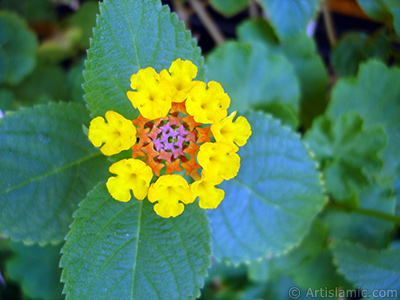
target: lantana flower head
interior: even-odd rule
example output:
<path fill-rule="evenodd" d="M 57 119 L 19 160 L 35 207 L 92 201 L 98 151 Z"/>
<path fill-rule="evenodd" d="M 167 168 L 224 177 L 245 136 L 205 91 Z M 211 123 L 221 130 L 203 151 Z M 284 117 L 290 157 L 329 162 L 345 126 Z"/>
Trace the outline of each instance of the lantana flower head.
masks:
<path fill-rule="evenodd" d="M 154 210 L 160 216 L 166 218 L 179 216 L 184 210 L 184 204 L 192 203 L 199 197 L 199 207 L 206 209 L 216 208 L 226 195 L 223 190 L 216 187 L 225 180 L 230 180 L 236 176 L 240 167 L 239 147 L 245 145 L 251 134 L 251 127 L 247 120 L 240 115 L 235 121 L 236 111 L 227 116 L 227 110 L 230 104 L 230 99 L 219 83 L 212 81 L 208 83 L 194 80 L 197 74 L 197 68 L 191 61 L 178 59 L 173 62 L 168 70 L 164 69 L 158 73 L 151 67 L 140 70 L 130 78 L 132 90 L 127 92 L 127 96 L 134 108 L 138 109 L 140 113 L 136 119 L 130 121 L 115 111 L 107 111 L 104 118 L 100 116 L 93 119 L 89 127 L 89 140 L 106 155 L 113 155 L 125 150 L 132 149 L 132 158 L 123 159 L 111 165 L 109 171 L 117 176 L 110 177 L 106 184 L 108 191 L 114 199 L 125 202 L 129 201 L 132 195 L 139 200 L 147 198 L 151 203 L 155 203 Z M 186 178 L 190 180 L 190 185 Z"/>

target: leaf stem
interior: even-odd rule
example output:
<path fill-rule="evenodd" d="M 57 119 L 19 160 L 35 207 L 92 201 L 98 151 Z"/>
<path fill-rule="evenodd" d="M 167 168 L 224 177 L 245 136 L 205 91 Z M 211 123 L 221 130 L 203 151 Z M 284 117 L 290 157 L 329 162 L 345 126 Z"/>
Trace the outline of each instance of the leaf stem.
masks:
<path fill-rule="evenodd" d="M 400 225 L 400 217 L 386 213 L 374 210 L 364 208 L 360 207 L 355 207 L 347 204 L 334 202 L 329 202 L 327 206 L 327 209 L 336 210 L 361 214 L 364 215 L 378 218 L 393 222 L 394 223 L 398 225 Z"/>
<path fill-rule="evenodd" d="M 193 8 L 195 12 L 198 16 L 208 32 L 211 36 L 214 41 L 217 45 L 221 45 L 225 43 L 225 39 L 223 35 L 212 18 L 207 11 L 203 6 L 198 0 L 189 0 L 190 4 Z"/>

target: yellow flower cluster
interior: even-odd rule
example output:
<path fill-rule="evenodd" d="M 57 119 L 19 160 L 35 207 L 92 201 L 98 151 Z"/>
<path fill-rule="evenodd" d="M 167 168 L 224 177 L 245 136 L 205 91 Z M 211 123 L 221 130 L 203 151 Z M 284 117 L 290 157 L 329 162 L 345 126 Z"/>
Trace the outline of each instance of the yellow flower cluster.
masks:
<path fill-rule="evenodd" d="M 117 176 L 110 177 L 106 184 L 109 192 L 114 199 L 125 202 L 131 200 L 131 192 L 139 201 L 147 197 L 151 203 L 157 202 L 153 208 L 158 215 L 165 218 L 179 216 L 184 210 L 184 204 L 193 203 L 198 196 L 200 207 L 206 209 L 216 208 L 225 196 L 224 191 L 216 187 L 224 180 L 229 180 L 236 176 L 240 167 L 239 147 L 244 145 L 251 134 L 251 127 L 247 120 L 240 115 L 234 122 L 236 111 L 227 116 L 227 110 L 230 104 L 230 99 L 219 83 L 212 81 L 208 83 L 194 80 L 197 74 L 197 68 L 191 61 L 178 59 L 173 62 L 168 70 L 164 69 L 159 73 L 150 67 L 139 70 L 137 74 L 133 74 L 130 79 L 132 91 L 127 91 L 127 97 L 140 113 L 139 117 L 131 121 L 113 111 L 106 112 L 105 117 L 96 117 L 91 121 L 89 129 L 89 140 L 106 155 L 113 155 L 132 148 L 132 158 L 120 160 L 112 165 L 109 171 Z M 194 180 L 191 184 L 180 174 L 184 172 Z"/>

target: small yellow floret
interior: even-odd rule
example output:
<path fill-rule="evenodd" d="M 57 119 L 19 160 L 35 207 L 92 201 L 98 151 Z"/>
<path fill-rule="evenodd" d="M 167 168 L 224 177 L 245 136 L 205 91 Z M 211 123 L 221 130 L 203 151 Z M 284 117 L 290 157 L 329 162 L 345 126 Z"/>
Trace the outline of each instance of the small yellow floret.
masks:
<path fill-rule="evenodd" d="M 219 122 L 212 124 L 211 129 L 216 142 L 222 143 L 230 145 L 237 151 L 240 149 L 236 146 L 241 146 L 245 145 L 248 139 L 252 133 L 251 131 L 251 127 L 247 119 L 241 116 L 238 117 L 234 123 L 233 120 L 236 115 L 236 111 L 227 117 Z"/>
<path fill-rule="evenodd" d="M 118 176 L 114 177 L 110 177 L 106 184 L 108 190 L 113 198 L 119 201 L 126 202 L 131 199 L 131 190 L 137 200 L 142 200 L 146 197 L 153 174 L 152 169 L 143 162 L 143 161 L 135 159 L 124 159 L 117 162 L 110 166 L 109 171 Z"/>
<path fill-rule="evenodd" d="M 196 81 L 193 81 L 197 74 L 197 66 L 192 63 L 191 61 L 187 60 L 184 61 L 179 58 L 172 63 L 169 69 L 169 72 L 165 69 L 160 72 L 160 79 L 167 79 L 171 83 L 172 93 L 172 102 L 180 103 L 186 100 L 187 97 L 192 88 L 196 85 Z"/>
<path fill-rule="evenodd" d="M 201 180 L 196 181 L 191 184 L 192 193 L 194 199 L 199 196 L 199 204 L 200 208 L 207 209 L 214 209 L 218 207 L 218 206 L 224 198 L 225 192 L 221 189 L 215 188 L 215 184 L 202 178 Z"/>
<path fill-rule="evenodd" d="M 175 217 L 181 214 L 184 210 L 184 206 L 181 202 L 188 204 L 193 202 L 194 200 L 191 193 L 191 190 L 187 182 L 182 176 L 178 175 L 163 175 L 154 183 L 150 187 L 148 197 L 149 201 L 153 203 L 159 201 L 154 207 L 155 212 L 160 216 L 164 218 Z"/>
<path fill-rule="evenodd" d="M 166 79 L 160 79 L 160 77 L 153 68 L 149 67 L 148 68 L 139 70 L 138 73 L 131 76 L 131 88 L 137 91 L 127 91 L 127 97 L 135 108 L 138 108 L 143 117 L 151 120 L 163 117 L 165 117 L 171 108 L 171 83 Z"/>
<path fill-rule="evenodd" d="M 220 183 L 224 180 L 229 180 L 236 176 L 239 170 L 240 166 L 240 159 L 239 154 L 235 153 L 234 148 L 226 144 L 218 143 L 205 143 L 201 145 L 197 156 L 198 162 L 203 168 L 203 174 L 206 179 L 216 184 Z"/>
<path fill-rule="evenodd" d="M 88 137 L 95 147 L 99 147 L 104 144 L 100 149 L 102 153 L 108 156 L 116 154 L 133 146 L 136 142 L 136 129 L 132 122 L 126 119 L 121 115 L 113 111 L 109 111 L 104 115 L 108 123 L 105 122 L 104 118 L 100 117 L 94 118 L 90 123 Z"/>
<path fill-rule="evenodd" d="M 193 88 L 186 102 L 186 109 L 188 113 L 194 117 L 195 121 L 200 123 L 207 124 L 218 122 L 227 116 L 227 109 L 230 104 L 230 99 L 228 95 L 224 91 L 222 87 L 219 83 L 211 80 L 208 84 L 208 90 L 206 87 L 206 83 L 202 82 L 198 82 Z"/>

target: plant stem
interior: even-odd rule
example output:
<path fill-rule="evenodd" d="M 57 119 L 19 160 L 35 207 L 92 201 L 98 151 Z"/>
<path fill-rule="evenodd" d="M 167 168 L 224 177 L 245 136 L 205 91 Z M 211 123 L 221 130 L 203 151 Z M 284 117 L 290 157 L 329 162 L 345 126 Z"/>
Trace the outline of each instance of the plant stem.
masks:
<path fill-rule="evenodd" d="M 400 225 L 400 217 L 386 213 L 374 210 L 358 207 L 354 207 L 343 203 L 339 203 L 329 202 L 327 206 L 328 209 L 335 210 L 350 212 L 378 218 L 393 222 L 398 225 Z"/>
<path fill-rule="evenodd" d="M 221 32 L 207 11 L 203 6 L 198 0 L 189 0 L 190 5 L 192 6 L 195 12 L 196 13 L 216 44 L 221 45 L 225 43 L 225 39 Z"/>
<path fill-rule="evenodd" d="M 326 0 L 322 2 L 322 11 L 324 23 L 326 28 L 329 42 L 331 47 L 333 47 L 335 46 L 337 42 L 336 37 L 334 26 L 332 18 L 328 5 L 329 0 Z"/>
<path fill-rule="evenodd" d="M 258 5 L 255 0 L 251 0 L 253 1 L 250 1 L 249 6 L 249 10 L 250 18 L 253 19 L 257 19 L 259 16 L 258 9 Z"/>

